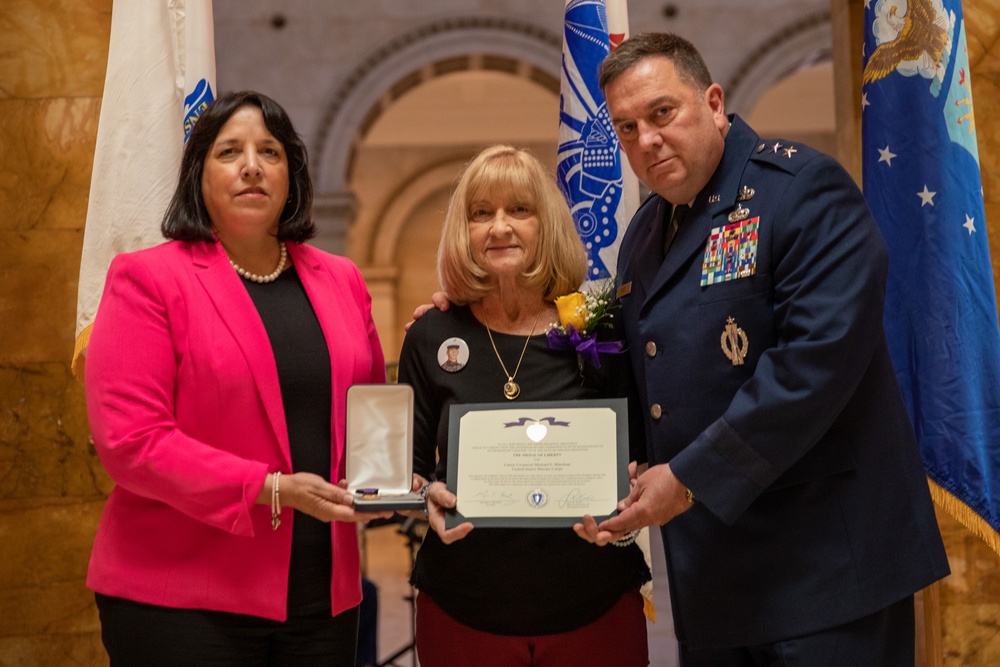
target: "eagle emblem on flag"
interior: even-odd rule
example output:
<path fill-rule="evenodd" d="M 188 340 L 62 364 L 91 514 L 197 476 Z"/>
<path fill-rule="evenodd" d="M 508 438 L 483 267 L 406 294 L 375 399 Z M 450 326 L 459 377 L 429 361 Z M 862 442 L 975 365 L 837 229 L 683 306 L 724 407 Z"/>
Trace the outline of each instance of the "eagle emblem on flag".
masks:
<path fill-rule="evenodd" d="M 896 71 L 906 76 L 920 75 L 927 79 L 936 78 L 939 86 L 943 78 L 951 48 L 951 30 L 955 18 L 944 10 L 941 0 L 878 0 L 875 7 L 872 28 L 878 46 L 869 58 L 863 72 L 863 85 L 877 81 Z"/>

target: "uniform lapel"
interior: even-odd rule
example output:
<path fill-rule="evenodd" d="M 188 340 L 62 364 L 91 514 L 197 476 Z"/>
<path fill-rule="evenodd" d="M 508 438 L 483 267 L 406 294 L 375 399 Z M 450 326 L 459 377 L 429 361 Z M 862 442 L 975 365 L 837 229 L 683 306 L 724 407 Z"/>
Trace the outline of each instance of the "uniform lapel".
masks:
<path fill-rule="evenodd" d="M 648 218 L 646 228 L 636 230 L 637 235 L 632 258 L 632 273 L 642 284 L 647 291 L 654 281 L 663 261 L 663 247 L 665 236 L 665 215 L 671 211 L 671 205 L 663 199 L 659 199 L 655 213 Z"/>
<path fill-rule="evenodd" d="M 732 116 L 723 159 L 712 178 L 695 199 L 683 225 L 679 229 L 671 247 L 655 275 L 647 292 L 644 308 L 648 306 L 683 268 L 689 266 L 693 254 L 703 254 L 707 239 L 713 227 L 726 222 L 725 214 L 735 206 L 741 181 L 748 161 L 759 140 L 756 134 L 738 117 Z"/>

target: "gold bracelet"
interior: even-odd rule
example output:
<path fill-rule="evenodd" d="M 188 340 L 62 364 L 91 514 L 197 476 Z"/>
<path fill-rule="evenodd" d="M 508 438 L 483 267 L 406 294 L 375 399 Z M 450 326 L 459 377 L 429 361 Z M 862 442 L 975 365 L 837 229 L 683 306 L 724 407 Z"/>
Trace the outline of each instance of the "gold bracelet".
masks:
<path fill-rule="evenodd" d="M 272 519 L 272 528 L 275 532 L 281 524 L 279 516 L 281 511 L 279 489 L 280 471 L 273 472 L 271 501 Z"/>

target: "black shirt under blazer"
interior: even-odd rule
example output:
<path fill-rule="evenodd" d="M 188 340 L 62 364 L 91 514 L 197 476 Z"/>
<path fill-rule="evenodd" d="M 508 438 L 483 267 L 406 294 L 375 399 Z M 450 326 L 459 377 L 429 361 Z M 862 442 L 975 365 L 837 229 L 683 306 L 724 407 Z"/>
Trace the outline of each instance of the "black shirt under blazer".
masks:
<path fill-rule="evenodd" d="M 694 648 L 764 644 L 832 627 L 882 609 L 949 573 L 915 439 L 888 355 L 882 321 L 887 256 L 884 242 L 853 179 L 830 157 L 793 142 L 763 140 L 739 118 L 733 115 L 722 164 L 694 202 L 665 259 L 655 239 L 670 212 L 670 204 L 656 195 L 649 198 L 633 218 L 619 254 L 619 280 L 632 288 L 621 300 L 633 368 L 644 406 L 658 404 L 663 416 L 646 420 L 650 465 L 669 462 L 678 478 L 696 494 L 696 506 L 662 527 L 677 637 Z M 754 189 L 753 197 L 741 202 L 759 222 L 755 275 L 701 286 L 706 244 L 713 229 L 726 226 L 744 185 Z M 729 317 L 746 334 L 746 364 L 734 366 L 720 343 Z"/>

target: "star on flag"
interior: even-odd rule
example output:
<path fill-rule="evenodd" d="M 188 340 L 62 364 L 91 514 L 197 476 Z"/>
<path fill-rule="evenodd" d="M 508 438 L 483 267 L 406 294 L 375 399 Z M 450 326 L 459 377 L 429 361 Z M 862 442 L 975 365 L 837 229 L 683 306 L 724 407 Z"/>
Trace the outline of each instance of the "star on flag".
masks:
<path fill-rule="evenodd" d="M 974 224 L 974 219 L 967 214 L 966 215 L 966 222 L 962 226 L 968 229 L 969 235 L 976 231 Z"/>
<path fill-rule="evenodd" d="M 888 144 L 885 149 L 878 149 L 880 156 L 878 162 L 886 162 L 891 168 L 891 160 L 898 156 L 889 150 Z"/>
<path fill-rule="evenodd" d="M 927 204 L 934 205 L 933 198 L 937 193 L 929 190 L 926 183 L 922 192 L 915 193 L 919 196 L 922 201 L 921 208 Z"/>

